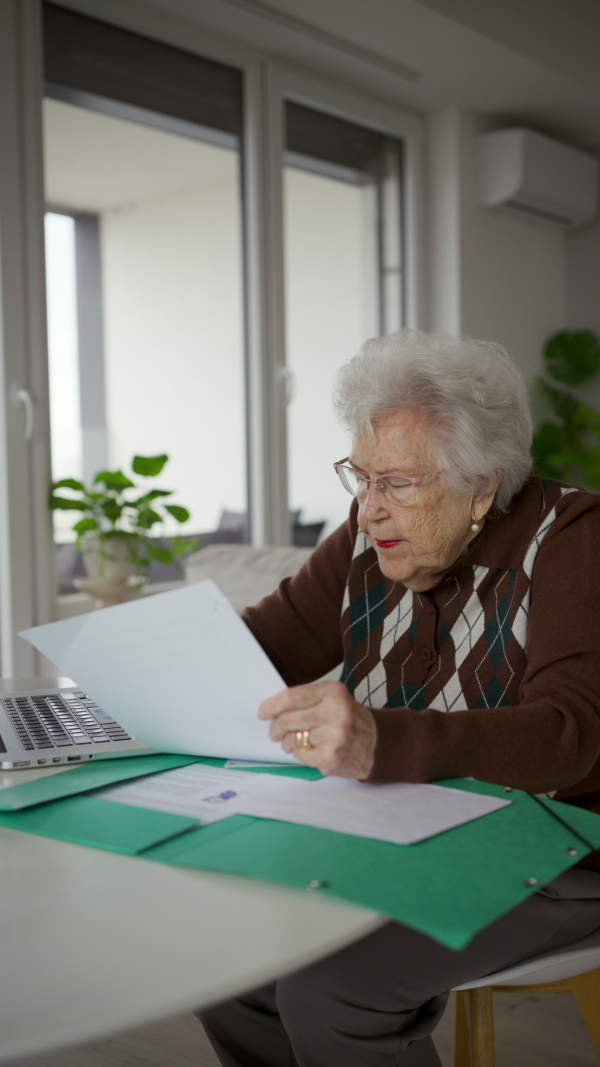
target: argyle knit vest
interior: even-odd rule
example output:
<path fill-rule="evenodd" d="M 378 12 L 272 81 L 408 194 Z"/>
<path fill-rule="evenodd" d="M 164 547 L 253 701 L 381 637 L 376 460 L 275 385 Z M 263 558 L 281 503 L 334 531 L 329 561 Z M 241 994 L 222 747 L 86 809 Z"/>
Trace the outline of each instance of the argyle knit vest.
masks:
<path fill-rule="evenodd" d="M 519 704 L 519 687 L 527 662 L 527 625 L 532 571 L 537 552 L 556 519 L 565 496 L 579 490 L 561 487 L 553 482 L 545 482 L 539 524 L 518 569 L 495 569 L 459 563 L 446 580 L 428 594 L 415 593 L 381 575 L 375 551 L 359 529 L 342 607 L 342 630 L 344 646 L 343 680 L 357 702 L 373 707 L 431 708 L 446 712 L 477 708 L 494 708 Z M 417 650 L 420 635 L 428 628 L 431 635 L 435 624 L 435 635 L 429 648 Z"/>

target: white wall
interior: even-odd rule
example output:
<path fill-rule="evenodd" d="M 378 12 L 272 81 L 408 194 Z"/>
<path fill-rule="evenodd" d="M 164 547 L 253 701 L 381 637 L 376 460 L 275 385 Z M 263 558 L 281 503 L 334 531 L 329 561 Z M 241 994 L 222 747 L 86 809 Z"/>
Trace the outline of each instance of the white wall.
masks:
<path fill-rule="evenodd" d="M 288 410 L 288 437 L 290 508 L 301 508 L 303 522 L 327 521 L 326 534 L 347 518 L 350 499 L 333 472 L 332 463 L 349 454 L 350 440 L 334 418 L 331 400 L 335 371 L 357 352 L 364 340 L 378 332 L 377 317 L 376 199 L 374 189 L 308 173 L 287 167 L 284 176 L 287 359 L 294 378 L 293 398 Z"/>
<path fill-rule="evenodd" d="M 600 335 L 600 213 L 593 222 L 586 226 L 570 232 L 567 241 L 567 308 L 569 329 L 590 329 Z"/>
<path fill-rule="evenodd" d="M 600 337 L 600 212 L 591 223 L 584 227 L 571 231 L 567 238 L 567 320 L 568 328 L 574 330 L 590 329 Z M 584 387 L 583 398 L 600 411 L 600 381 L 596 379 L 588 387 Z"/>
<path fill-rule="evenodd" d="M 229 181 L 191 192 L 106 211 L 101 218 L 109 453 L 111 465 L 128 465 L 134 453 L 151 455 L 166 452 L 172 458 L 157 486 L 177 489 L 173 500 L 190 508 L 193 517 L 187 529 L 197 531 L 215 528 L 222 508 L 245 510 L 245 448 L 240 217 L 236 159 L 233 152 Z"/>
<path fill-rule="evenodd" d="M 565 232 L 545 225 L 526 221 L 480 207 L 478 203 L 476 160 L 476 135 L 485 127 L 482 119 L 469 113 L 450 108 L 432 116 L 429 122 L 430 156 L 430 200 L 431 322 L 433 328 L 494 340 L 504 345 L 514 355 L 527 379 L 534 377 L 541 367 L 541 351 L 547 336 L 567 325 L 567 257 Z"/>

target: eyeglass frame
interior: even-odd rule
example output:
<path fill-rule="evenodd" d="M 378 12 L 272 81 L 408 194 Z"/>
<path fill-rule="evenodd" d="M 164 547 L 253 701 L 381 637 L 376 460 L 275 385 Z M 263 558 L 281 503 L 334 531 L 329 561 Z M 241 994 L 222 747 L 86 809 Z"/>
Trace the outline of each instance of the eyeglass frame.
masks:
<path fill-rule="evenodd" d="M 442 471 L 436 471 L 417 477 L 408 476 L 401 472 L 394 472 L 396 474 L 384 475 L 371 479 L 362 476 L 362 472 L 356 468 L 346 463 L 350 457 L 334 462 L 333 467 L 343 486 L 352 496 L 358 499 L 358 493 L 352 490 L 345 480 L 345 476 L 340 473 L 340 470 L 348 470 L 357 475 L 360 475 L 364 484 L 368 487 L 374 483 L 385 498 L 390 499 L 387 495 L 388 490 L 389 480 L 394 477 L 399 477 L 405 479 L 407 483 L 406 487 L 410 484 L 414 493 L 415 486 L 431 479 Z M 404 506 L 395 501 L 391 498 L 392 502 L 400 506 Z M 368 497 L 369 488 L 367 489 L 367 495 Z"/>

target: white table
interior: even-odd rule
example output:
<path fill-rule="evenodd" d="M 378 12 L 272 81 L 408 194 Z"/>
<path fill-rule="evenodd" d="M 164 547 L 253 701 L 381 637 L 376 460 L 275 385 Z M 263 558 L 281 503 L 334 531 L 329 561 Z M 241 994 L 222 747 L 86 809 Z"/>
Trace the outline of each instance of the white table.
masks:
<path fill-rule="evenodd" d="M 384 920 L 378 914 L 307 893 L 218 873 L 185 870 L 0 828 L 0 1061 L 87 1042 L 231 996 L 312 961 L 377 928 Z M 44 771 L 2 772 L 0 787 L 26 780 Z M 15 682 L 0 682 L 0 691 L 9 691 Z M 57 683 L 37 680 L 30 688 Z"/>

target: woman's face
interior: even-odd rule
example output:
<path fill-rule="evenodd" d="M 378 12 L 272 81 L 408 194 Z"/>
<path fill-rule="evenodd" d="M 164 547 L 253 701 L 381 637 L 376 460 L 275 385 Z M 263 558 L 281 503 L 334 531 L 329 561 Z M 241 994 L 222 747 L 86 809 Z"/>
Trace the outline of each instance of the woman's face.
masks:
<path fill-rule="evenodd" d="M 442 478 L 438 476 L 415 488 L 413 506 L 398 505 L 388 499 L 376 485 L 370 485 L 368 495 L 359 501 L 358 523 L 377 553 L 381 571 L 388 578 L 401 582 L 413 591 L 424 591 L 434 587 L 477 534 L 470 529 L 473 520 L 481 520 L 491 505 L 495 490 L 483 495 L 471 497 L 461 496 L 445 488 Z M 348 462 L 369 478 L 395 473 L 418 477 L 432 473 L 427 446 L 427 426 L 424 416 L 407 410 L 373 421 L 374 439 L 356 437 Z"/>

